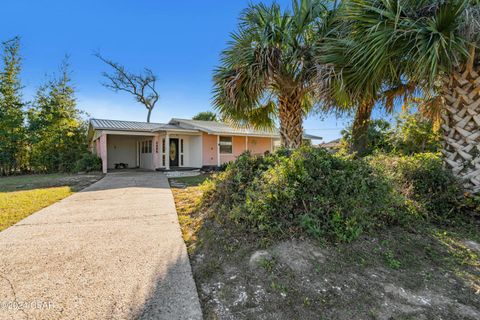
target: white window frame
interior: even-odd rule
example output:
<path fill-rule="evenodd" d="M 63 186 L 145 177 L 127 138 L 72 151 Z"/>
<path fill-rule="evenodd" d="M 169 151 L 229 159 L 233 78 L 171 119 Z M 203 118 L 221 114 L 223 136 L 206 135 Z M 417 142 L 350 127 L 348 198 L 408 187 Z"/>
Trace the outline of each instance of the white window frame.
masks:
<path fill-rule="evenodd" d="M 183 138 L 179 139 L 179 166 L 182 167 L 184 166 L 184 151 L 185 147 L 184 143 L 185 143 Z"/>
<path fill-rule="evenodd" d="M 162 158 L 162 167 L 166 167 L 166 138 L 162 138 L 161 152 Z"/>
<path fill-rule="evenodd" d="M 219 136 L 219 154 L 222 155 L 232 155 L 233 153 L 233 136 Z M 231 146 L 231 152 L 222 152 L 221 148 L 222 146 L 222 138 L 226 138 L 230 139 L 230 144 L 227 143 L 229 142 L 223 142 L 223 146 Z"/>

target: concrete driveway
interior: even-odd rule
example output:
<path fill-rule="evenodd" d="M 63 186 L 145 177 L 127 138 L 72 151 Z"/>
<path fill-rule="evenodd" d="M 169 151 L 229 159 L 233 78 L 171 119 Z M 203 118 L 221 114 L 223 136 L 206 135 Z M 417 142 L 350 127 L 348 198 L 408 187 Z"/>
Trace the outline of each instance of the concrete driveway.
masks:
<path fill-rule="evenodd" d="M 10 228 L 0 233 L 0 319 L 201 319 L 202 315 L 185 245 L 182 239 L 172 194 L 166 178 L 162 173 L 144 172 L 123 172 L 110 174 L 90 187 L 32 215 Z"/>

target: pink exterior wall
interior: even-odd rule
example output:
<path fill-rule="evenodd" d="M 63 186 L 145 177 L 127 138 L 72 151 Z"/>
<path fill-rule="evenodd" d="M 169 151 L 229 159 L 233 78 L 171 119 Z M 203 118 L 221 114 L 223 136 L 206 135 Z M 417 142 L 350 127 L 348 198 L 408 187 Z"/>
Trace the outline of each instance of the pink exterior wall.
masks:
<path fill-rule="evenodd" d="M 232 138 L 233 150 L 233 154 L 220 154 L 220 163 L 222 164 L 228 162 L 233 161 L 246 150 L 246 138 L 241 136 L 233 136 Z"/>
<path fill-rule="evenodd" d="M 205 133 L 204 132 L 202 136 L 203 142 L 203 157 L 202 162 L 204 166 L 216 166 L 218 161 L 218 157 L 217 154 L 218 150 L 217 137 L 216 135 L 210 135 Z"/>
<path fill-rule="evenodd" d="M 101 153 L 100 146 L 100 139 L 96 139 L 98 140 L 95 140 L 95 152 L 96 152 L 95 154 L 99 156 L 100 156 L 100 151 Z"/>
<path fill-rule="evenodd" d="M 210 135 L 204 133 L 202 137 L 203 139 L 203 166 L 214 166 L 218 165 L 218 139 L 216 135 Z M 246 136 L 232 136 L 233 154 L 220 154 L 220 164 L 223 164 L 227 162 L 233 161 L 246 150 Z M 256 137 L 248 137 L 248 149 L 255 155 L 261 155 L 265 153 L 265 151 L 272 151 L 272 138 Z"/>
<path fill-rule="evenodd" d="M 253 155 L 262 155 L 267 151 L 272 151 L 272 138 L 254 137 L 248 137 L 248 148 Z"/>
<path fill-rule="evenodd" d="M 107 159 L 107 135 L 103 133 L 97 141 L 99 141 L 99 151 L 100 151 L 98 155 L 101 157 L 102 161 L 102 169 L 103 173 L 107 173 L 108 164 Z"/>

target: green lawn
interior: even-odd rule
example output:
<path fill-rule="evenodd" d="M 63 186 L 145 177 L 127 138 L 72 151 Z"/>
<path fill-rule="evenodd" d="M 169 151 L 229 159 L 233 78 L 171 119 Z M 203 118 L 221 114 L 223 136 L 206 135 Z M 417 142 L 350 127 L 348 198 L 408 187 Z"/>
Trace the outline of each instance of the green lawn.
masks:
<path fill-rule="evenodd" d="M 77 191 L 100 179 L 103 175 L 95 173 L 94 174 L 74 175 L 60 174 L 38 175 L 30 175 L 7 177 L 0 178 L 0 232 L 35 212 L 67 197 Z"/>

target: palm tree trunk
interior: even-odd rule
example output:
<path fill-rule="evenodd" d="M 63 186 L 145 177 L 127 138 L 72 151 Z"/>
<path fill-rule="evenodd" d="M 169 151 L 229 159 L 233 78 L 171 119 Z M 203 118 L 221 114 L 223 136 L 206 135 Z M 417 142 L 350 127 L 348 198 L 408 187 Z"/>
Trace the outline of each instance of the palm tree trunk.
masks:
<path fill-rule="evenodd" d="M 368 145 L 368 131 L 371 115 L 373 110 L 374 104 L 373 102 L 364 102 L 358 107 L 352 127 L 352 142 L 350 148 L 350 152 L 355 153 L 359 156 L 365 155 Z"/>
<path fill-rule="evenodd" d="M 301 100 L 301 94 L 294 92 L 288 95 L 283 95 L 279 97 L 279 107 L 280 129 L 282 147 L 290 148 L 297 148 L 301 146 L 303 138 L 303 110 Z"/>
<path fill-rule="evenodd" d="M 478 193 L 480 190 L 480 66 L 471 64 L 468 64 L 464 69 L 460 69 L 455 72 L 447 79 L 445 79 L 442 94 L 444 105 L 442 117 L 443 122 L 442 127 L 444 133 L 443 150 L 444 158 L 447 168 L 451 169 L 454 175 L 462 179 L 464 188 L 473 193 Z"/>

